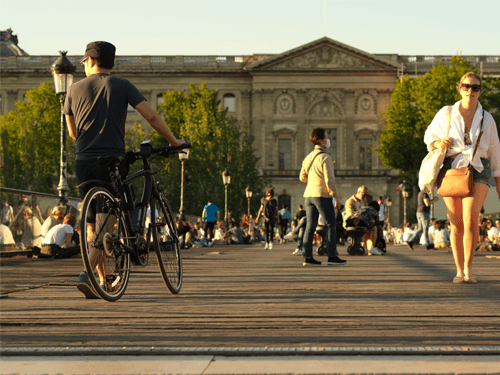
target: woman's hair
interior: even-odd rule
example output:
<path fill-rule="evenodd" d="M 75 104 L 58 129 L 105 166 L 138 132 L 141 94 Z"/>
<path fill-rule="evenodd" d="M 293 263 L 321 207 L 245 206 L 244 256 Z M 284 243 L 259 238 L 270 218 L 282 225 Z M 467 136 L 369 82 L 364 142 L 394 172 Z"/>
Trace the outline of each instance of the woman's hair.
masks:
<path fill-rule="evenodd" d="M 474 78 L 478 80 L 481 87 L 482 87 L 482 80 L 481 76 L 474 72 L 468 72 L 461 78 L 459 83 L 457 85 L 457 90 L 460 91 L 461 85 L 463 81 L 467 78 Z"/>
<path fill-rule="evenodd" d="M 314 128 L 311 133 L 309 139 L 309 141 L 315 145 L 319 145 L 321 141 L 325 139 L 326 131 L 324 128 Z"/>
<path fill-rule="evenodd" d="M 444 221 L 440 220 L 435 220 L 434 223 L 434 227 L 438 230 L 440 230 L 444 229 Z"/>
<path fill-rule="evenodd" d="M 274 197 L 274 190 L 275 189 L 271 188 L 267 190 L 266 195 L 266 196 L 269 195 L 272 197 Z"/>

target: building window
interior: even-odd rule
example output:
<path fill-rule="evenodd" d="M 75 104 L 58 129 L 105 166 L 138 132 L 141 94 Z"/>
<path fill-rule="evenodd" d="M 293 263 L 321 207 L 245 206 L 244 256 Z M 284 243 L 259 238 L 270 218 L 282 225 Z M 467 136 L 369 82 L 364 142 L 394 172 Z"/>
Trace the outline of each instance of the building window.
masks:
<path fill-rule="evenodd" d="M 329 136 L 331 145 L 330 148 L 325 151 L 332 157 L 332 159 L 334 165 L 337 161 L 338 142 L 337 141 L 337 129 L 328 129 L 327 132 Z"/>
<path fill-rule="evenodd" d="M 223 98 L 223 108 L 228 110 L 228 112 L 233 113 L 235 113 L 235 95 L 231 94 L 225 94 Z"/>
<path fill-rule="evenodd" d="M 278 210 L 281 210 L 283 206 L 284 205 L 288 207 L 288 210 L 290 210 L 291 204 L 291 196 L 286 194 L 285 194 L 278 196 Z"/>
<path fill-rule="evenodd" d="M 359 140 L 360 150 L 360 170 L 371 170 L 372 168 L 372 153 L 371 149 L 372 145 L 372 139 L 362 138 Z"/>
<path fill-rule="evenodd" d="M 280 139 L 279 138 L 278 143 L 279 164 L 278 166 L 279 170 L 290 170 L 291 168 L 291 139 Z"/>

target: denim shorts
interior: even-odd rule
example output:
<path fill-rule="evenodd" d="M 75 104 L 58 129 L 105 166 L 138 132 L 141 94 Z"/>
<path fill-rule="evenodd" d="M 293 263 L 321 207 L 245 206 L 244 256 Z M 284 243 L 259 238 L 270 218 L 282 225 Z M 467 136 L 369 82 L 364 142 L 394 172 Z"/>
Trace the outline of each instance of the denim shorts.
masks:
<path fill-rule="evenodd" d="M 474 183 L 481 183 L 485 184 L 489 188 L 491 187 L 489 181 L 491 176 L 491 172 L 490 163 L 488 159 L 484 158 L 480 158 L 481 162 L 483 166 L 483 172 L 478 172 L 474 167 L 472 168 L 473 174 L 473 179 Z M 453 160 L 451 157 L 446 157 L 443 162 L 443 170 L 451 169 L 451 167 Z"/>

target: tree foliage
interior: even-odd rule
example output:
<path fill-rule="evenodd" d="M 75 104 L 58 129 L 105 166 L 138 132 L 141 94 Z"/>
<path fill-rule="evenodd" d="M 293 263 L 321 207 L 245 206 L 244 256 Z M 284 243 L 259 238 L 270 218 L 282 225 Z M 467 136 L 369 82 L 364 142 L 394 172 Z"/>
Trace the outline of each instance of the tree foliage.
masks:
<path fill-rule="evenodd" d="M 59 181 L 61 118 L 61 106 L 58 98 L 49 83 L 41 83 L 39 87 L 26 92 L 26 100 L 17 101 L 15 109 L 0 118 L 0 150 L 5 166 L 0 171 L 2 177 L 1 186 L 18 189 L 57 194 L 57 186 Z M 67 142 L 68 176 L 74 173 L 74 142 Z M 76 179 L 68 178 L 68 183 L 70 187 L 70 195 L 75 194 Z"/>
<path fill-rule="evenodd" d="M 227 167 L 231 173 L 231 182 L 228 188 L 228 204 L 236 218 L 247 212 L 247 200 L 244 189 L 249 185 L 252 189 L 251 209 L 254 214 L 258 210 L 263 193 L 265 181 L 259 177 L 256 165 L 258 160 L 253 151 L 253 138 L 246 123 L 240 123 L 221 107 L 217 91 L 210 91 L 203 83 L 199 88 L 191 84 L 188 92 L 170 91 L 163 95 L 164 103 L 160 105 L 159 111 L 164 117 L 166 123 L 177 137 L 184 137 L 192 143 L 189 158 L 185 163 L 184 205 L 186 214 L 201 215 L 204 205 L 210 200 L 221 209 L 221 219 L 223 219 L 224 201 L 224 187 L 221 174 Z M 163 171 L 157 175 L 165 192 L 175 211 L 180 208 L 181 164 L 177 157 L 172 157 L 167 160 L 157 159 L 158 166 Z M 167 144 L 165 140 L 155 131 L 149 135 L 156 147 Z M 133 135 L 127 133 L 128 145 L 137 148 L 138 144 L 132 141 Z M 143 131 L 139 125 L 131 132 L 136 133 Z"/>

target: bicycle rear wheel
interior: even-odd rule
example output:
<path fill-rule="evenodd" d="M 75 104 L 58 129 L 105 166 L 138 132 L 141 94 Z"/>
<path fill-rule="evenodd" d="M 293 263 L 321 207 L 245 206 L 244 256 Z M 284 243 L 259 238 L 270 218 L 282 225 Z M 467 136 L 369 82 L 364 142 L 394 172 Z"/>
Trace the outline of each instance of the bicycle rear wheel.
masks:
<path fill-rule="evenodd" d="M 177 231 L 171 210 L 167 200 L 163 194 L 159 193 L 160 201 L 155 197 L 151 197 L 152 237 L 155 251 L 157 256 L 158 264 L 164 281 L 171 293 L 176 294 L 180 291 L 182 284 L 182 262 Z"/>
<path fill-rule="evenodd" d="M 113 302 L 122 297 L 128 284 L 130 272 L 130 256 L 128 252 L 122 245 L 130 245 L 128 232 L 123 215 L 120 215 L 119 203 L 109 191 L 102 187 L 95 187 L 88 192 L 84 198 L 81 215 L 80 232 L 81 253 L 90 283 L 94 289 L 103 299 Z M 108 245 L 105 250 L 104 243 L 105 239 Z"/>

